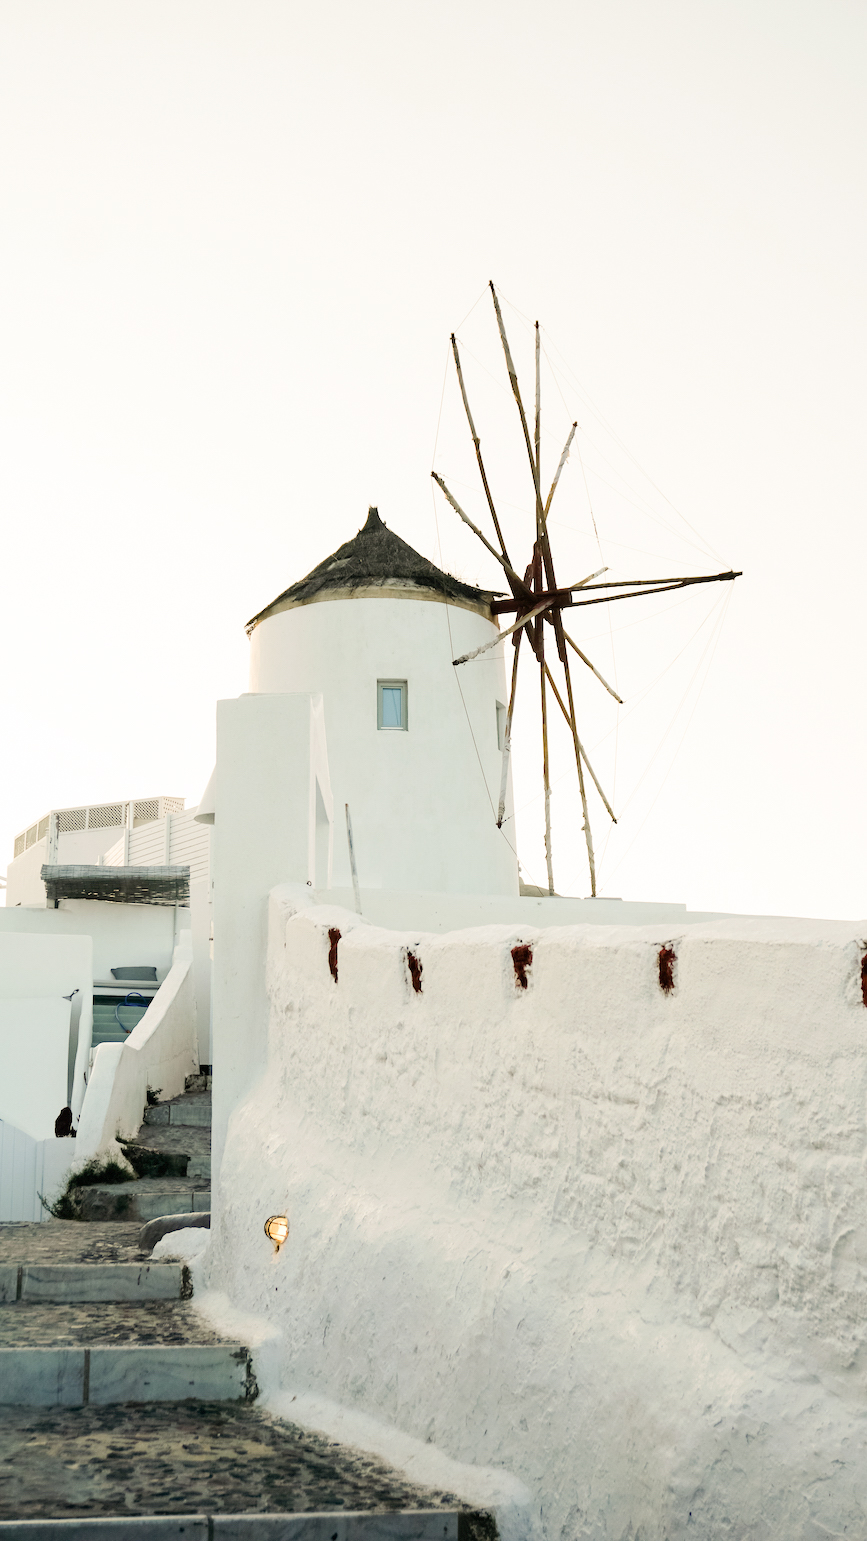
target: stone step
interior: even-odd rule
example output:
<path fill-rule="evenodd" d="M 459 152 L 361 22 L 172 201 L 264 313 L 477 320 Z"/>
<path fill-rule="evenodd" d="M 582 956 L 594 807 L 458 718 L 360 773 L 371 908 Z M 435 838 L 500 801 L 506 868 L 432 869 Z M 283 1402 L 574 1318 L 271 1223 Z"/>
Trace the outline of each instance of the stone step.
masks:
<path fill-rule="evenodd" d="M 80 1345 L 0 1348 L 0 1405 L 22 1407 L 77 1407 L 130 1402 L 173 1402 L 194 1398 L 211 1401 L 244 1399 L 256 1394 L 248 1350 L 236 1343 L 174 1345 L 148 1344 L 84 1347 Z"/>
<path fill-rule="evenodd" d="M 138 1153 L 147 1151 L 187 1160 L 186 1175 L 189 1179 L 204 1178 L 206 1187 L 210 1179 L 211 1161 L 211 1131 L 209 1126 L 175 1126 L 163 1124 L 155 1126 L 143 1124 L 130 1144 Z M 133 1156 L 133 1165 L 140 1165 Z"/>
<path fill-rule="evenodd" d="M 187 1177 L 190 1158 L 189 1153 L 178 1150 L 168 1150 L 162 1147 L 128 1142 L 121 1145 L 124 1154 L 139 1176 L 143 1178 L 174 1177 L 183 1178 Z"/>
<path fill-rule="evenodd" d="M 173 1101 L 160 1103 L 147 1107 L 144 1112 L 144 1123 L 148 1125 L 168 1124 L 186 1126 L 211 1126 L 212 1117 L 210 1093 L 194 1093 L 185 1095 Z"/>
<path fill-rule="evenodd" d="M 211 1209 L 210 1189 L 194 1188 L 190 1182 L 146 1178 L 119 1184 L 97 1184 L 75 1189 L 74 1198 L 81 1220 L 93 1222 L 118 1221 L 143 1223 L 163 1215 L 184 1212 L 207 1212 Z"/>
<path fill-rule="evenodd" d="M 92 1541 L 164 1541 L 175 1537 L 190 1541 L 281 1541 L 466 1541 L 485 1534 L 470 1527 L 475 1516 L 438 1509 L 426 1511 L 286 1514 L 253 1512 L 244 1514 L 176 1515 L 0 1521 L 0 1541 Z M 495 1537 L 496 1532 L 488 1530 L 487 1535 Z"/>
<path fill-rule="evenodd" d="M 186 1093 L 197 1092 L 210 1091 L 212 1086 L 212 1076 L 209 1067 L 201 1067 L 199 1073 L 185 1077 L 185 1089 Z"/>
<path fill-rule="evenodd" d="M 21 1300 L 0 1307 L 0 1404 L 20 1406 L 78 1406 L 133 1401 L 174 1401 L 192 1397 L 207 1400 L 238 1399 L 256 1394 L 248 1350 L 236 1341 L 225 1341 L 202 1320 L 189 1301 L 150 1301 L 127 1303 L 34 1304 Z"/>
<path fill-rule="evenodd" d="M 22 1300 L 28 1303 L 88 1303 L 160 1301 L 186 1298 L 192 1293 L 188 1273 L 180 1263 L 145 1262 L 59 1263 L 0 1262 L 0 1305 Z"/>

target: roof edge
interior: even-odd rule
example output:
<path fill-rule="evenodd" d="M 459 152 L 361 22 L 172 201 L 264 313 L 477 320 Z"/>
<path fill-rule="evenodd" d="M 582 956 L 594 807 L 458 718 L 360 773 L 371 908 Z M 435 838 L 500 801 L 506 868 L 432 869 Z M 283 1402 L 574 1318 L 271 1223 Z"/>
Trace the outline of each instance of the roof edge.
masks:
<path fill-rule="evenodd" d="M 483 597 L 477 602 L 462 596 L 441 593 L 424 584 L 415 585 L 403 580 L 396 580 L 392 583 L 373 585 L 362 583 L 356 586 L 324 589 L 310 596 L 299 599 L 281 596 L 245 624 L 248 637 L 264 621 L 279 613 L 319 603 L 340 600 L 390 598 L 399 598 L 443 604 L 468 610 L 489 621 L 499 630 L 498 619 L 490 612 L 494 594 L 479 590 Z"/>

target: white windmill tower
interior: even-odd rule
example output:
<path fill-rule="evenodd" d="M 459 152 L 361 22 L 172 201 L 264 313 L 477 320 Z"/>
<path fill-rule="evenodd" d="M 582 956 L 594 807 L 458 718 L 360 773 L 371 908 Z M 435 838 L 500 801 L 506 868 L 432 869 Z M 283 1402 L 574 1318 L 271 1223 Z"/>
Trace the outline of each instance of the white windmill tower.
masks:
<path fill-rule="evenodd" d="M 335 811 L 332 886 L 347 889 L 351 881 L 348 846 L 340 831 L 344 805 L 349 804 L 361 887 L 413 891 L 517 895 L 519 886 L 516 853 L 497 821 L 507 697 L 502 648 L 491 646 L 484 666 L 458 678 L 453 657 L 497 641 L 500 630 L 491 610 L 494 594 L 464 584 L 435 566 L 385 526 L 374 507 L 357 535 L 275 599 L 247 624 L 251 641 L 250 692 L 322 696 L 329 771 Z M 511 812 L 511 785 L 505 795 Z"/>

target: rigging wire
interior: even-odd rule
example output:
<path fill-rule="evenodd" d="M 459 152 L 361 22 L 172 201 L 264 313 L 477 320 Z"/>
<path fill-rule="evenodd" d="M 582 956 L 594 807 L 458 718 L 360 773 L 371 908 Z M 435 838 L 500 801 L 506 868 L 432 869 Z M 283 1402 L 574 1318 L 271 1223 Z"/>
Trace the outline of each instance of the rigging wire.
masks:
<path fill-rule="evenodd" d="M 688 595 L 674 603 L 652 612 L 645 613 L 632 622 L 625 622 L 618 625 L 613 631 L 618 634 L 621 632 L 639 625 L 644 625 L 656 620 L 663 615 L 690 602 L 692 595 Z M 590 635 L 582 634 L 582 643 L 589 643 L 608 635 L 609 633 L 601 631 Z M 611 619 L 611 613 L 609 608 L 609 622 Z"/>
<path fill-rule="evenodd" d="M 616 496 L 662 528 L 678 542 L 689 546 L 703 557 L 707 555 L 700 547 L 680 534 L 654 512 L 646 500 L 637 501 L 641 494 L 636 492 L 636 497 L 632 497 L 620 487 L 606 477 L 593 465 L 588 460 L 587 469 L 596 479 L 615 492 Z M 587 434 L 585 429 L 579 424 L 579 431 L 583 434 L 591 448 L 600 454 L 614 474 L 622 475 Z M 636 491 L 627 481 L 626 483 L 632 492 Z"/>
<path fill-rule="evenodd" d="M 658 524 L 661 522 L 654 513 L 647 501 L 627 480 L 611 462 L 588 435 L 587 430 L 578 425 L 593 450 L 598 450 L 607 465 L 613 470 L 614 476 L 618 476 L 630 488 L 630 492 L 634 492 L 634 498 L 630 498 L 623 488 L 608 480 L 607 476 L 602 476 L 602 472 L 598 472 L 594 466 L 589 464 L 581 454 L 581 447 L 576 445 L 577 458 L 581 461 L 581 471 L 584 478 L 584 486 L 587 493 L 587 501 L 590 506 L 590 517 L 593 521 L 593 529 L 596 534 L 596 543 L 599 547 L 599 555 L 602 555 L 602 548 L 599 544 L 599 533 L 596 529 L 596 519 L 593 512 L 593 504 L 590 497 L 590 488 L 587 483 L 587 471 L 606 487 L 610 487 L 612 492 L 636 509 Z M 559 381 L 559 374 L 545 351 L 545 347 L 541 349 L 545 356 L 545 363 L 551 371 L 551 378 L 556 386 L 559 397 L 564 405 L 564 409 L 570 421 L 574 421 L 561 387 L 561 381 Z M 651 556 L 658 559 L 659 552 L 649 552 L 640 546 L 627 546 L 624 541 L 613 541 L 608 535 L 604 537 L 606 546 L 616 546 L 622 552 L 636 552 L 640 556 Z M 560 519 L 554 519 L 548 518 L 548 524 L 553 524 L 560 530 L 570 530 L 570 533 L 575 533 L 572 527 Z M 682 536 L 670 529 L 670 525 L 662 524 L 662 529 L 667 530 L 670 535 L 675 535 L 675 539 L 682 541 Z M 611 624 L 611 610 L 608 610 L 608 624 Z M 611 644 L 611 659 L 614 655 L 613 644 Z M 693 542 L 687 541 L 689 547 Z M 699 546 L 694 548 L 699 551 Z M 616 662 L 613 669 L 616 670 Z"/>
<path fill-rule="evenodd" d="M 620 488 L 610 482 L 595 468 L 590 466 L 591 473 L 601 480 L 625 501 L 630 503 L 654 523 L 658 525 L 676 540 L 691 547 L 707 560 L 707 551 L 686 536 L 679 532 L 668 522 L 652 509 L 650 503 L 645 499 L 638 503 Z M 600 456 L 613 473 L 621 479 L 640 500 L 642 494 L 627 481 L 611 460 L 589 434 L 587 430 L 579 423 L 578 430 L 585 438 L 594 451 Z"/>
<path fill-rule="evenodd" d="M 571 383 L 600 424 L 632 462 L 640 473 L 668 505 L 677 516 L 713 556 L 718 561 L 724 560 L 710 542 L 689 521 L 643 467 L 607 421 L 578 380 L 564 356 L 550 337 L 546 328 L 541 329 L 560 359 L 566 379 L 572 374 Z"/>
<path fill-rule="evenodd" d="M 488 286 L 485 285 L 468 312 L 455 330 L 456 333 L 464 325 L 478 305 L 488 292 Z"/>
<path fill-rule="evenodd" d="M 603 553 L 597 525 L 593 508 L 592 500 L 587 479 L 583 458 L 580 451 L 580 446 L 576 443 L 576 450 L 581 468 L 590 514 L 600 558 L 604 562 L 605 558 Z"/>
<path fill-rule="evenodd" d="M 653 508 L 637 487 L 630 483 L 620 470 L 591 435 L 585 426 L 578 424 L 579 432 L 584 436 L 591 448 L 595 450 L 611 471 L 630 490 L 626 493 L 623 488 L 610 481 L 591 465 L 586 468 L 626 502 L 630 504 L 674 538 L 697 550 L 703 556 L 707 555 L 708 543 L 704 542 L 704 549 L 690 540 L 659 515 Z M 491 379 L 500 393 L 511 399 L 511 392 L 498 375 L 494 373 L 478 356 L 463 338 L 458 338 L 463 353 L 474 361 L 479 368 Z M 561 388 L 558 371 L 543 347 L 543 352 L 567 414 L 574 421 L 574 414 L 571 414 Z M 559 439 L 543 418 L 542 431 L 544 437 L 559 445 Z M 501 498 L 503 505 L 524 513 L 529 510 Z M 586 472 L 582 461 L 582 468 L 586 487 L 587 481 Z M 588 490 L 588 503 L 591 497 Z M 593 512 L 591 507 L 591 518 L 593 518 Z M 635 495 L 630 498 L 629 492 Z M 623 549 L 639 549 L 627 547 Z M 467 482 L 461 484 L 467 487 Z M 593 521 L 595 530 L 595 517 Z M 596 533 L 598 542 L 598 530 Z"/>
<path fill-rule="evenodd" d="M 577 377 L 565 357 L 550 336 L 545 326 L 539 326 L 561 361 L 565 380 L 578 394 L 597 420 L 645 479 L 664 500 L 681 521 L 713 556 L 716 560 L 724 561 L 709 541 L 694 527 L 638 461 L 605 418 Z M 498 295 L 528 328 L 534 328 L 535 324 L 497 286 Z M 552 372 L 556 373 L 555 366 L 545 350 L 546 359 Z"/>
<path fill-rule="evenodd" d="M 682 746 L 696 710 L 709 674 L 726 619 L 731 596 L 730 591 L 723 602 L 723 609 L 717 625 L 703 653 L 699 666 L 712 644 L 712 648 L 705 672 L 684 729 L 664 776 L 650 806 L 629 845 L 619 858 L 611 873 L 612 878 L 620 868 L 639 837 L 661 795 Z M 695 678 L 695 674 L 688 688 L 690 688 Z"/>
<path fill-rule="evenodd" d="M 670 723 L 646 767 L 624 805 L 624 810 L 631 804 L 658 756 L 666 739 L 673 728 L 677 716 L 681 710 L 705 657 L 712 646 L 714 651 L 725 620 L 731 595 L 730 590 L 719 603 L 722 609 L 690 681 Z"/>
<path fill-rule="evenodd" d="M 716 613 L 724 601 L 722 597 L 712 607 L 683 646 L 658 675 L 631 700 L 626 708 L 618 708 L 618 724 L 631 716 L 677 662 Z M 590 745 L 590 753 L 594 753 L 617 729 L 612 727 Z M 538 802 L 543 794 L 537 793 L 520 807 L 514 810 L 514 818 Z M 570 768 L 552 781 L 552 788 L 564 780 L 572 773 Z"/>
<path fill-rule="evenodd" d="M 612 879 L 634 845 L 652 812 L 667 781 L 684 741 L 708 677 L 712 663 L 726 617 L 730 598 L 729 593 L 715 605 L 711 615 L 719 611 L 716 623 L 676 708 L 657 746 L 621 810 L 621 815 L 634 799 L 673 730 L 705 661 L 708 657 L 708 662 L 691 710 L 683 731 L 651 804 L 626 849 L 619 857 L 608 877 Z M 599 876 L 613 830 L 613 824 L 609 828 L 599 861 Z"/>

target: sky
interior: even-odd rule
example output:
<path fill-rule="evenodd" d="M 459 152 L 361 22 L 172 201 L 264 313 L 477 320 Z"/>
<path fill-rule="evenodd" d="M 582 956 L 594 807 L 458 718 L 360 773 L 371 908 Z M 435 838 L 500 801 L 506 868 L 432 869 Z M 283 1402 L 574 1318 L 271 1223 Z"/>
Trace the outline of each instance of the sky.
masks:
<path fill-rule="evenodd" d="M 561 582 L 605 565 L 616 578 L 743 570 L 737 582 L 581 612 L 572 634 L 625 700 L 620 709 L 583 667 L 575 692 L 582 740 L 619 819 L 590 798 L 602 893 L 724 911 L 856 918 L 867 914 L 864 800 L 865 351 L 867 10 L 851 0 L 566 0 L 327 3 L 8 0 L 0 5 L 0 650 L 0 846 L 52 807 L 166 793 L 197 803 L 214 763 L 214 702 L 247 688 L 247 619 L 361 527 L 370 503 L 409 544 L 469 581 L 500 588 L 498 569 L 431 486 L 435 468 L 480 524 L 486 514 L 447 345 L 456 330 L 491 480 L 511 545 L 525 564 L 532 544 L 533 492 L 486 284 L 495 281 L 526 396 L 533 396 L 532 321 L 542 324 L 543 465 L 551 475 L 571 420 L 580 426 L 552 508 L 551 538 Z M 528 881 L 545 878 L 538 681 L 520 675 L 515 734 L 516 843 Z M 552 724 L 553 848 L 557 891 L 589 893 L 575 775 L 562 725 Z"/>

